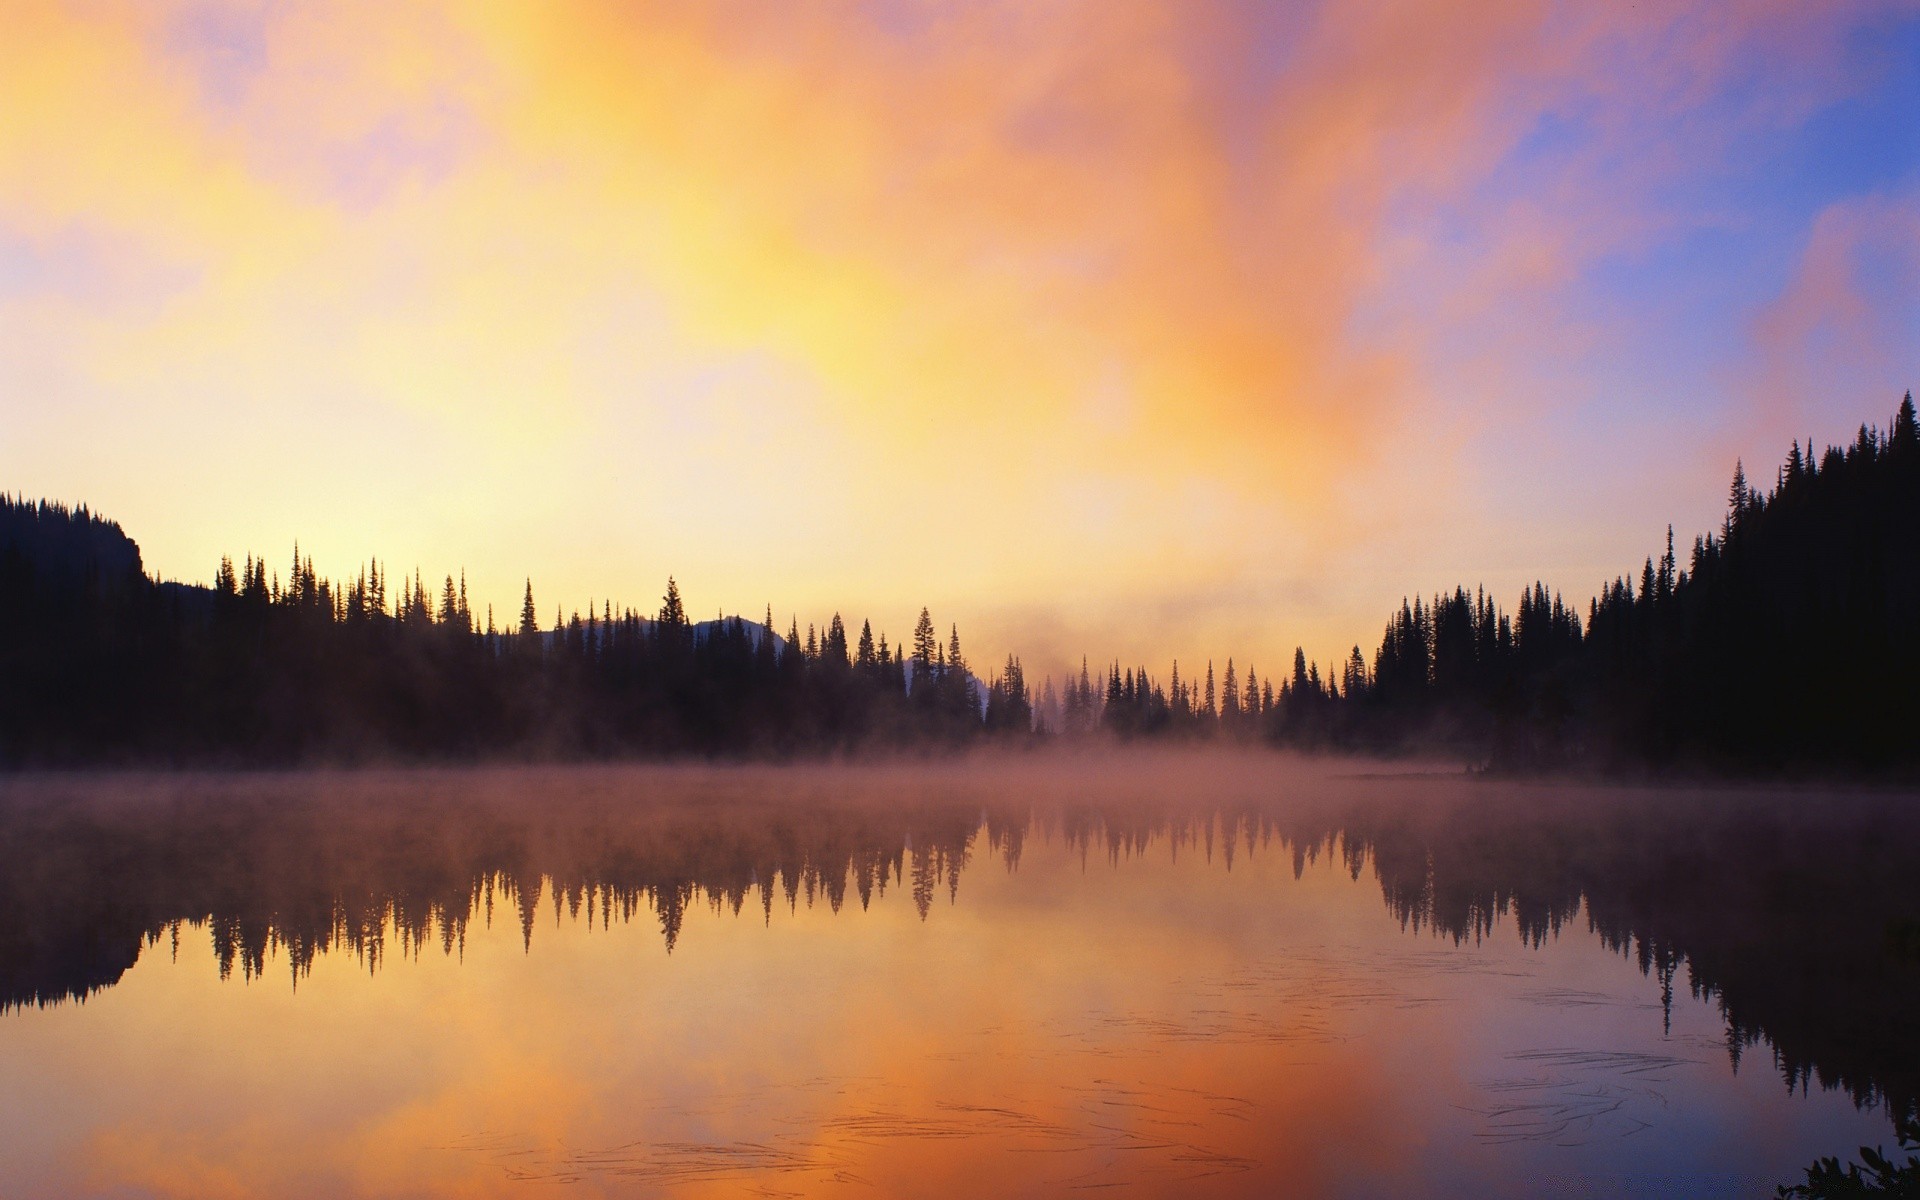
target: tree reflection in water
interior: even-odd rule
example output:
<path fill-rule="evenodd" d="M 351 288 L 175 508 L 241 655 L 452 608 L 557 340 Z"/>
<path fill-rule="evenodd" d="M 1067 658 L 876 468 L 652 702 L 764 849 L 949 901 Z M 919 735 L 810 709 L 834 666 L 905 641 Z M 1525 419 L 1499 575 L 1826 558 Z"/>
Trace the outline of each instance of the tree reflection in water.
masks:
<path fill-rule="evenodd" d="M 937 898 L 958 901 L 962 876 L 981 857 L 1016 869 L 1029 836 L 1059 837 L 1089 860 L 1145 853 L 1159 846 L 1204 854 L 1225 869 L 1247 852 L 1291 854 L 1297 874 L 1321 855 L 1336 856 L 1356 879 L 1371 871 L 1401 926 L 1461 944 L 1485 937 L 1505 918 L 1538 946 L 1577 920 L 1659 982 L 1669 1005 L 1677 987 L 1718 1004 L 1735 1068 L 1764 1048 L 1789 1089 L 1841 1088 L 1859 1105 L 1883 1105 L 1901 1139 L 1920 1133 L 1920 956 L 1912 951 L 1920 908 L 1920 823 L 1908 796 L 1531 785 L 1240 767 L 1199 777 L 1175 765 L 1026 763 L 819 769 L 600 768 L 261 776 L 72 776 L 11 779 L 0 793 L 0 1009 L 75 1000 L 114 984 L 148 947 L 197 933 L 211 937 L 221 972 L 260 977 L 271 959 L 286 963 L 296 987 L 320 954 L 349 953 L 377 972 L 389 954 L 462 953 L 471 921 L 517 920 L 531 953 L 539 897 L 590 927 L 657 918 L 669 954 L 694 906 L 770 916 L 773 905 L 867 906 L 889 888 L 907 889 L 923 920 Z"/>

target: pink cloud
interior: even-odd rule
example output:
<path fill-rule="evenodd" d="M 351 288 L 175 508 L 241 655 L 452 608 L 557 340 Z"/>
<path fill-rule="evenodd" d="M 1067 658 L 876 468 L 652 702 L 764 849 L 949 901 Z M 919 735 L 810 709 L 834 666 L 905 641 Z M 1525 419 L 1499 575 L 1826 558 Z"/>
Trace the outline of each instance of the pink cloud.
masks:
<path fill-rule="evenodd" d="M 1824 430 L 1858 410 L 1861 398 L 1879 398 L 1890 414 L 1901 392 L 1912 386 L 1920 369 L 1920 192 L 1910 191 L 1851 199 L 1828 207 L 1814 221 L 1792 279 L 1781 293 L 1760 309 L 1751 327 L 1760 366 L 1754 383 L 1756 423 L 1777 440 L 1802 436 L 1816 421 Z"/>

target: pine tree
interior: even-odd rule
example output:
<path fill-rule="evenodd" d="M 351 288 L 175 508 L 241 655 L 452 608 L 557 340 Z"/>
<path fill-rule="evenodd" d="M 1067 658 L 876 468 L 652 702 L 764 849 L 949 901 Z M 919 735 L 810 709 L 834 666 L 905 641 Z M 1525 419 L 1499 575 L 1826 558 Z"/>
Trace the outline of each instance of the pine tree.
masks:
<path fill-rule="evenodd" d="M 658 623 L 668 630 L 672 630 L 687 627 L 689 623 L 675 579 L 670 575 L 669 584 L 658 617 Z"/>
<path fill-rule="evenodd" d="M 927 608 L 923 607 L 913 633 L 913 662 L 916 679 L 932 671 L 937 649 L 937 636 Z"/>
<path fill-rule="evenodd" d="M 1353 647 L 1345 668 L 1342 683 L 1342 690 L 1347 697 L 1352 698 L 1364 692 L 1368 683 L 1366 662 L 1357 643 Z"/>
<path fill-rule="evenodd" d="M 1888 441 L 1891 447 L 1910 453 L 1920 446 L 1920 424 L 1916 424 L 1916 412 L 1912 394 L 1910 390 L 1905 394 L 1893 421 Z"/>
<path fill-rule="evenodd" d="M 527 577 L 522 608 L 520 617 L 519 632 L 524 635 L 533 635 L 539 630 L 530 577 Z"/>
<path fill-rule="evenodd" d="M 1656 578 L 1656 598 L 1663 602 L 1672 596 L 1676 583 L 1676 561 L 1674 547 L 1674 527 L 1669 523 L 1667 530 L 1667 538 L 1665 554 L 1661 560 Z"/>
<path fill-rule="evenodd" d="M 1751 492 L 1745 475 L 1743 462 L 1736 459 L 1736 470 L 1729 490 L 1729 511 L 1723 526 L 1723 539 L 1730 539 L 1739 527 L 1751 503 Z"/>
<path fill-rule="evenodd" d="M 953 680 L 953 698 L 959 713 L 969 724 L 977 723 L 981 716 L 980 697 L 975 683 L 969 672 L 965 658 L 962 653 L 956 624 L 950 626 L 950 637 L 946 657 L 946 675 Z"/>

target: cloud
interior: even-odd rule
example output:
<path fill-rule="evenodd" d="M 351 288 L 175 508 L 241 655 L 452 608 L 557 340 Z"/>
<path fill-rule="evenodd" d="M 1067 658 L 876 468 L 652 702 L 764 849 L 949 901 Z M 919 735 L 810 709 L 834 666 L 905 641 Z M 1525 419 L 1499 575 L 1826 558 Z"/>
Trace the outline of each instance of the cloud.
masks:
<path fill-rule="evenodd" d="M 1859 414 L 1862 399 L 1877 400 L 1891 414 L 1901 392 L 1912 386 L 1920 337 L 1920 190 L 1850 199 L 1825 208 L 1814 221 L 1789 284 L 1757 312 L 1751 328 L 1758 360 L 1756 421 L 1776 438 L 1806 436 L 1803 427 L 1817 420 L 1834 441 L 1845 441 L 1846 427 L 1833 424 Z"/>
<path fill-rule="evenodd" d="M 151 558 L 179 575 L 296 532 L 319 553 L 458 556 L 511 600 L 529 568 L 565 595 L 653 594 L 668 569 L 752 608 L 775 589 L 796 605 L 916 609 L 929 600 L 1009 631 L 1014 614 L 1050 608 L 1064 625 L 1180 594 L 1242 598 L 1176 608 L 1192 641 L 1281 620 L 1269 658 L 1306 637 L 1350 645 L 1407 586 L 1434 587 L 1486 560 L 1490 534 L 1473 510 L 1491 440 L 1591 399 L 1593 362 L 1653 360 L 1632 324 L 1595 307 L 1597 273 L 1752 215 L 1727 206 L 1753 140 L 1789 136 L 1815 111 L 1876 85 L 1859 47 L 1908 6 L 1760 3 L 1554 8 L 1523 4 L 985 3 L 490 3 L 277 5 L 222 3 L 19 5 L 0 56 L 0 227 L 10 231 L 8 342 L 60 351 L 0 351 L 0 370 L 34 380 L 54 409 L 0 466 L 146 528 Z M 688 513 L 704 511 L 787 531 L 777 579 Z M 156 454 L 223 495 L 164 503 Z M 113 247 L 111 272 L 76 258 L 75 238 Z"/>

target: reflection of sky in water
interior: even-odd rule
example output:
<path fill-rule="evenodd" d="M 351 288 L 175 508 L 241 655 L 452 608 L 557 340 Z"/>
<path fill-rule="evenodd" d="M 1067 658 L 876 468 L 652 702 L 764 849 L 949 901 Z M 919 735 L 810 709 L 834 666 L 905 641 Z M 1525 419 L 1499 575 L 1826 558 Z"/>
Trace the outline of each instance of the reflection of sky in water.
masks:
<path fill-rule="evenodd" d="M 937 879 L 923 920 L 909 854 L 864 905 L 850 883 L 838 911 L 818 892 L 689 903 L 670 954 L 650 907 L 607 925 L 591 882 L 574 909 L 543 880 L 526 942 L 519 898 L 498 878 L 450 954 L 387 927 L 378 963 L 338 948 L 290 983 L 286 947 L 271 951 L 264 977 L 222 979 L 206 926 L 164 931 L 120 981 L 84 1000 L 0 1016 L 0 1155 L 13 1194 L 243 1195 L 1048 1194 L 1124 1183 L 1131 1194 L 1528 1195 L 1566 1191 L 1582 1176 L 1601 1194 L 1764 1195 L 1818 1155 L 1888 1140 L 1885 1118 L 1832 1091 L 1792 1096 L 1760 1046 L 1732 1072 L 1723 1017 L 1678 979 L 1666 1014 L 1659 979 L 1593 937 L 1583 910 L 1534 947 L 1503 914 L 1478 938 L 1407 927 L 1385 906 L 1371 859 L 1359 870 L 1323 845 L 1301 862 L 1276 836 L 1234 842 L 1208 828 L 1080 840 L 1043 815 L 1019 846 L 1017 866 L 981 827 L 957 881 Z"/>

